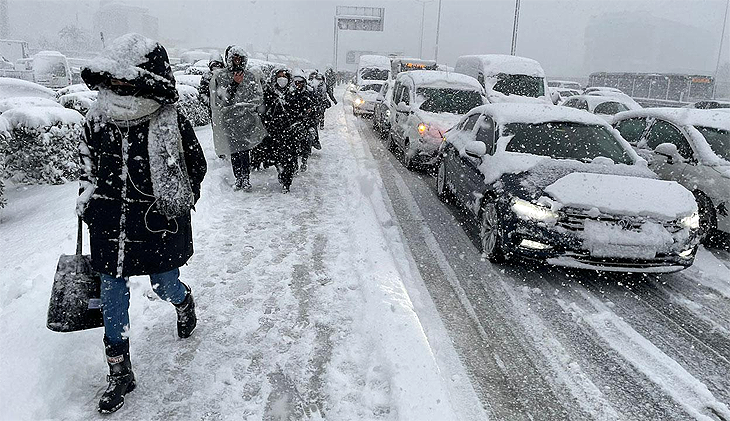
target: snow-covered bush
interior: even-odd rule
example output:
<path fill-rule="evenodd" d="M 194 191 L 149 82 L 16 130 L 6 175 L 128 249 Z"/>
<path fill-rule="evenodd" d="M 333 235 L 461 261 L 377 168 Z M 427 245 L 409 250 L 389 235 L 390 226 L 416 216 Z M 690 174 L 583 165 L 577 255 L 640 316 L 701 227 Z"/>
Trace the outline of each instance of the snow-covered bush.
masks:
<path fill-rule="evenodd" d="M 5 145 L 10 138 L 9 127 L 9 123 L 4 117 L 0 116 L 0 209 L 2 209 L 6 203 L 6 200 L 4 196 L 4 182 L 3 184 L 4 164 L 3 153 L 1 152 L 5 149 Z"/>
<path fill-rule="evenodd" d="M 177 105 L 181 113 L 186 116 L 193 126 L 202 126 L 210 123 L 210 115 L 206 106 L 201 103 L 197 89 L 187 85 L 178 84 L 176 87 L 179 94 L 179 99 Z"/>
<path fill-rule="evenodd" d="M 78 156 L 78 145 L 83 133 L 83 117 L 76 111 L 63 108 L 39 107 L 25 107 L 9 110 L 2 115 L 7 122 L 7 131 L 10 135 L 0 140 L 0 155 L 2 162 L 0 178 L 11 178 L 17 182 L 26 183 L 46 183 L 59 184 L 77 178 L 79 169 Z"/>
<path fill-rule="evenodd" d="M 63 95 L 57 100 L 63 107 L 75 110 L 84 115 L 86 114 L 94 102 L 95 102 L 98 95 L 98 91 L 83 91 Z"/>

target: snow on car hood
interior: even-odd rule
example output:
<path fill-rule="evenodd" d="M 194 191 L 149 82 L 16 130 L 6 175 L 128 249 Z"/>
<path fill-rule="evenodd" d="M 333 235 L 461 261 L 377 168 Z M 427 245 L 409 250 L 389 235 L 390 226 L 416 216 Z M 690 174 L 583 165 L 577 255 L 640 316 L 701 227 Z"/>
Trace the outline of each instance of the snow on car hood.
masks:
<path fill-rule="evenodd" d="M 693 194 L 676 182 L 611 174 L 602 174 L 579 172 L 574 172 L 563 177 L 546 187 L 544 191 L 553 200 L 564 206 L 589 210 L 596 209 L 603 213 L 611 214 L 644 216 L 666 220 L 673 220 L 690 215 L 698 210 Z"/>
<path fill-rule="evenodd" d="M 439 130 L 442 134 L 458 123 L 464 115 L 449 113 L 434 113 L 418 110 L 418 117 L 426 124 L 435 130 Z"/>

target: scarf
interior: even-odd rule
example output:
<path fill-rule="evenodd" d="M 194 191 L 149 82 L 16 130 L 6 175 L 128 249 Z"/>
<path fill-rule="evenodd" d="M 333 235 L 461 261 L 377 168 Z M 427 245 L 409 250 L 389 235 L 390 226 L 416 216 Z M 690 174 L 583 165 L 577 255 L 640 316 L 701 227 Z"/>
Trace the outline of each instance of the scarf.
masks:
<path fill-rule="evenodd" d="M 124 122 L 138 120 L 145 118 L 158 110 L 162 106 L 155 100 L 140 97 L 119 95 L 107 89 L 100 89 L 96 103 L 97 112 L 103 114 L 108 118 L 116 122 Z"/>

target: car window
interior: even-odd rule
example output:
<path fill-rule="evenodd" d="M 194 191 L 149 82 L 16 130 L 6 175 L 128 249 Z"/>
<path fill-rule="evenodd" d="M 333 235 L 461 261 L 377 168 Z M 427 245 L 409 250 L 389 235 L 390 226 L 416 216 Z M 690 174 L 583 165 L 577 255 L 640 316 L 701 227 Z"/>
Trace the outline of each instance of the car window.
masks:
<path fill-rule="evenodd" d="M 418 101 L 422 101 L 419 108 L 425 112 L 440 113 L 467 114 L 471 109 L 483 104 L 483 99 L 479 91 L 444 88 L 418 87 L 416 91 Z"/>
<path fill-rule="evenodd" d="M 641 137 L 644 132 L 646 128 L 646 118 L 631 118 L 629 119 L 623 120 L 617 123 L 615 127 L 620 133 L 623 138 L 628 142 L 632 144 L 636 144 L 640 141 Z"/>
<path fill-rule="evenodd" d="M 482 116 L 484 117 L 478 120 L 478 127 L 476 135 L 476 141 L 485 142 L 487 154 L 491 155 L 493 153 L 493 149 L 495 136 L 495 127 L 494 122 L 492 118 L 488 116 Z"/>
<path fill-rule="evenodd" d="M 576 99 L 570 99 L 563 103 L 563 106 L 570 107 L 576 108 L 575 107 L 575 105 Z"/>
<path fill-rule="evenodd" d="M 401 97 L 400 101 L 404 102 L 406 105 L 410 105 L 410 91 L 408 87 L 407 86 L 403 86 Z"/>
<path fill-rule="evenodd" d="M 575 108 L 576 108 L 587 111 L 589 110 L 589 108 L 586 100 L 582 99 L 576 101 Z"/>
<path fill-rule="evenodd" d="M 468 131 L 472 131 L 481 114 L 475 114 L 469 117 L 468 117 L 464 125 L 463 130 Z"/>
<path fill-rule="evenodd" d="M 394 86 L 393 91 L 393 102 L 396 104 L 398 104 L 400 100 L 401 89 L 401 85 L 398 83 L 397 82 Z"/>
<path fill-rule="evenodd" d="M 596 114 L 613 115 L 619 112 L 628 111 L 628 107 L 623 104 L 616 102 L 611 101 L 609 102 L 605 102 L 599 105 L 594 109 L 594 113 Z"/>
<path fill-rule="evenodd" d="M 663 143 L 670 143 L 677 146 L 678 152 L 683 158 L 691 158 L 693 155 L 691 147 L 688 142 L 680 131 L 670 123 L 662 120 L 657 120 L 652 126 L 646 137 L 647 148 L 653 150 L 659 145 Z"/>
<path fill-rule="evenodd" d="M 704 136 L 714 153 L 726 160 L 730 161 L 730 131 L 717 129 L 715 128 L 699 126 L 695 126 L 698 131 Z"/>

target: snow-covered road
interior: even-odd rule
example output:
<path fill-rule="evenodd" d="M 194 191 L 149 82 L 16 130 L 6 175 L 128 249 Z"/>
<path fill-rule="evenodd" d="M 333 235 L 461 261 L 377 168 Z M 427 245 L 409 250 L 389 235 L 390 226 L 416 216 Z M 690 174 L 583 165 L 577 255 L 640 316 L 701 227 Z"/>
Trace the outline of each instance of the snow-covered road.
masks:
<path fill-rule="evenodd" d="M 402 231 L 428 294 L 432 297 L 477 390 L 492 419 L 527 420 L 730 420 L 730 276 L 728 252 L 700 250 L 695 266 L 681 273 L 665 276 L 598 275 L 594 272 L 569 270 L 540 266 L 503 266 L 487 263 L 477 252 L 476 228 L 456 207 L 443 205 L 437 198 L 435 179 L 424 172 L 408 172 L 371 128 L 371 121 L 348 116 L 347 122 L 368 143 L 382 177 L 394 218 Z"/>
<path fill-rule="evenodd" d="M 196 253 L 182 272 L 182 279 L 193 287 L 200 320 L 194 335 L 186 341 L 176 338 L 174 307 L 155 298 L 146 278 L 131 278 L 131 358 L 139 384 L 116 417 L 140 420 L 203 419 L 292 420 L 296 419 L 369 420 L 451 420 L 484 418 L 483 411 L 444 329 L 429 342 L 403 282 L 416 276 L 402 266 L 386 235 L 398 229 L 383 223 L 385 202 L 376 186 L 382 183 L 357 133 L 348 131 L 342 106 L 330 110 L 322 139 L 323 151 L 314 153 L 309 171 L 296 177 L 290 195 L 281 195 L 274 168 L 252 174 L 253 192 L 232 192 L 230 164 L 213 155 L 210 126 L 196 130 L 210 165 L 193 221 Z M 100 329 L 72 334 L 52 333 L 45 328 L 45 313 L 58 254 L 74 251 L 74 200 L 76 184 L 8 189 L 9 206 L 0 213 L 0 293 L 0 419 L 98 419 L 95 406 L 105 386 L 105 368 Z M 429 326 L 438 328 L 440 322 L 435 315 Z"/>

